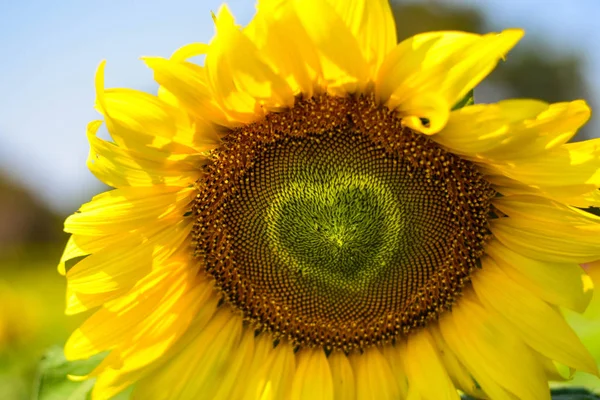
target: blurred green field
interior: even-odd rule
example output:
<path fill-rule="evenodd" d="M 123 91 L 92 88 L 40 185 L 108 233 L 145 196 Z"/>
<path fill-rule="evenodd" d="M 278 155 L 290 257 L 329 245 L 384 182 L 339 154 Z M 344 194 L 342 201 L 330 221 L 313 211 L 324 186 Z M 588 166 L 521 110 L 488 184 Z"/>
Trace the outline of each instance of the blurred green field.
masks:
<path fill-rule="evenodd" d="M 66 317 L 64 313 L 65 279 L 57 273 L 56 264 L 60 256 L 61 249 L 54 246 L 40 246 L 33 248 L 21 249 L 4 254 L 0 262 L 0 305 L 1 309 L 0 320 L 0 400 L 18 400 L 30 398 L 38 362 L 46 349 L 53 344 L 64 344 L 69 334 L 83 320 L 84 316 Z"/>

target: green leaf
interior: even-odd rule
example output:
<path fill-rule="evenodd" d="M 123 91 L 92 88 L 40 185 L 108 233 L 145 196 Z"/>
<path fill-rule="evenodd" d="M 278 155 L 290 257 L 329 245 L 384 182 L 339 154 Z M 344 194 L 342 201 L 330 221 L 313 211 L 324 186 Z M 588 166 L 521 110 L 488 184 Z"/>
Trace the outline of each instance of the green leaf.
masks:
<path fill-rule="evenodd" d="M 552 389 L 552 399 L 555 400 L 600 400 L 600 396 L 594 394 L 586 389 L 582 388 L 563 388 L 559 389 Z"/>
<path fill-rule="evenodd" d="M 92 371 L 102 360 L 107 354 L 99 354 L 86 360 L 70 361 L 66 360 L 61 346 L 54 346 L 47 351 L 40 362 L 34 386 L 32 400 L 89 400 L 91 391 L 96 379 L 91 379 L 79 382 L 75 382 L 69 379 L 66 375 L 74 375 L 78 376 L 85 375 Z M 115 397 L 115 399 L 123 400 L 129 398 L 130 391 L 127 391 Z"/>
<path fill-rule="evenodd" d="M 452 110 L 455 110 L 474 104 L 474 92 L 472 88 L 467 94 L 465 97 L 464 97 L 457 103 L 453 106 Z"/>
<path fill-rule="evenodd" d="M 597 395 L 586 389 L 582 388 L 562 388 L 558 389 L 553 389 L 551 392 L 551 396 L 552 400 L 600 400 L 600 396 Z M 475 399 L 464 394 L 461 398 L 463 400 L 475 400 Z"/>

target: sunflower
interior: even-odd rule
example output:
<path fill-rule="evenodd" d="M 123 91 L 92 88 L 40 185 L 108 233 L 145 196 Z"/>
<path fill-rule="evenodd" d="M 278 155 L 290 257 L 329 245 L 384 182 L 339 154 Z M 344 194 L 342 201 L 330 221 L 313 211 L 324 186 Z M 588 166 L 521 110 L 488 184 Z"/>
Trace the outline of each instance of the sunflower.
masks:
<path fill-rule="evenodd" d="M 591 115 L 584 100 L 554 104 L 522 99 L 453 108 L 487 75 L 524 34 L 518 29 L 483 35 L 451 31 L 419 34 L 397 44 L 393 18 L 387 1 L 260 0 L 251 24 L 241 29 L 225 6 L 215 16 L 216 34 L 209 44 L 190 44 L 167 58 L 144 58 L 160 88 L 156 96 L 131 89 L 104 89 L 104 63 L 96 74 L 97 106 L 112 140 L 106 141 L 96 135 L 103 121 L 90 122 L 87 134 L 91 148 L 87 166 L 101 181 L 115 188 L 92 199 L 66 220 L 65 228 L 71 235 L 59 267 L 67 281 L 67 314 L 98 308 L 72 335 L 64 348 L 68 359 L 83 359 L 104 351 L 108 355 L 86 378 L 96 378 L 93 399 L 107 399 L 134 384 L 134 399 L 458 399 L 460 390 L 472 396 L 497 399 L 549 399 L 548 380 L 566 379 L 575 370 L 598 373 L 594 361 L 562 316 L 561 307 L 583 312 L 591 298 L 591 282 L 579 264 L 600 260 L 600 219 L 580 209 L 600 205 L 600 141 L 567 143 Z M 188 60 L 203 55 L 203 66 Z"/>

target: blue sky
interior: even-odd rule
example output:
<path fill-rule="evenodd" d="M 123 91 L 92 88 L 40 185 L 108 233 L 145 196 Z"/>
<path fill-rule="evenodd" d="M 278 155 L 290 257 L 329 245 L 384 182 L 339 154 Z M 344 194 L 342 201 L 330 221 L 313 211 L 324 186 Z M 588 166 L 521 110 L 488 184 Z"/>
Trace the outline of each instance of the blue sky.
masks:
<path fill-rule="evenodd" d="M 217 11 L 222 0 L 195 0 L 155 1 L 111 0 L 99 2 L 68 0 L 56 1 L 30 0 L 18 2 L 0 2 L 0 134 L 0 166 L 12 177 L 32 189 L 53 208 L 61 212 L 72 212 L 80 202 L 87 201 L 97 185 L 85 166 L 88 148 L 85 138 L 85 127 L 88 121 L 99 117 L 94 110 L 93 75 L 100 60 L 107 59 L 106 87 L 128 87 L 150 91 L 154 90 L 151 73 L 138 58 L 145 55 L 168 56 L 177 48 L 189 42 L 208 42 L 214 32 L 210 11 Z M 459 5 L 481 8 L 497 28 L 522 27 L 528 32 L 525 40 L 534 36 L 547 36 L 552 47 L 569 49 L 585 56 L 586 72 L 596 104 L 600 104 L 600 31 L 598 24 L 600 13 L 600 0 L 570 0 L 494 0 L 478 1 L 450 0 Z M 254 2 L 250 0 L 228 1 L 239 24 L 246 24 L 254 12 Z"/>

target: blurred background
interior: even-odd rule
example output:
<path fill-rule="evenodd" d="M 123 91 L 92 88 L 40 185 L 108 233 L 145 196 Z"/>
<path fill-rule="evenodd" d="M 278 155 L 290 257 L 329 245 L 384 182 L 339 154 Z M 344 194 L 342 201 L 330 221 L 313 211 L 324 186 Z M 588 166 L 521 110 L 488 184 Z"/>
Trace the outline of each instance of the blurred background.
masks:
<path fill-rule="evenodd" d="M 138 58 L 142 56 L 169 56 L 176 48 L 193 41 L 208 42 L 214 33 L 210 12 L 218 10 L 221 0 L 126 1 L 109 0 L 101 2 L 24 0 L 20 2 L 0 2 L 0 201 L 0 399 L 29 399 L 38 361 L 48 346 L 62 343 L 85 316 L 67 318 L 62 314 L 65 284 L 56 271 L 56 265 L 67 237 L 62 231 L 62 220 L 95 194 L 106 189 L 85 168 L 88 148 L 84 133 L 87 122 L 98 117 L 93 109 L 94 99 L 93 78 L 96 67 L 103 58 L 107 60 L 106 87 L 130 87 L 151 92 L 157 91 L 150 72 Z M 400 1 L 392 0 L 399 40 L 419 32 L 435 30 L 462 30 L 481 33 L 512 27 L 524 27 L 526 36 L 475 93 L 475 102 L 490 102 L 509 97 L 531 97 L 553 102 L 584 98 L 594 107 L 600 103 L 600 30 L 597 20 L 600 15 L 600 1 L 592 0 L 460 0 Z M 583 316 L 569 315 L 570 319 L 596 357 L 600 359 L 600 326 L 600 300 L 597 295 L 595 305 Z M 254 0 L 233 0 L 228 2 L 239 24 L 246 25 L 254 13 Z M 599 112 L 578 135 L 578 139 L 600 137 Z M 575 382 L 593 388 L 600 388 L 600 379 L 582 375 Z"/>

